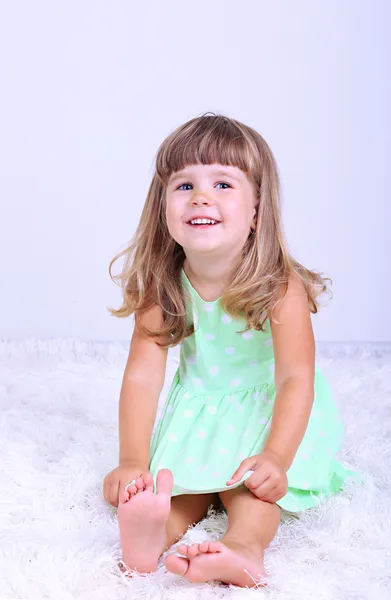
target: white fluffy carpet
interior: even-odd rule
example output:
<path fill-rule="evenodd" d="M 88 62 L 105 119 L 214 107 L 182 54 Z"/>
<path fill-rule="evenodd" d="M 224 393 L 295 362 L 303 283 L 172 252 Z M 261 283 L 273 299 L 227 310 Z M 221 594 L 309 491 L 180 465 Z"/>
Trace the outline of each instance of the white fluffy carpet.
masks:
<path fill-rule="evenodd" d="M 127 580 L 116 567 L 121 556 L 116 510 L 104 501 L 102 491 L 103 477 L 118 464 L 118 402 L 122 376 L 129 344 L 54 340 L 17 342 L 4 340 L 0 342 L 1 456 L 0 597 L 13 599 L 94 600 L 182 598 L 241 598 L 260 597 L 282 600 L 351 600 L 355 599 L 386 600 L 391 599 L 391 447 L 391 344 L 317 344 L 317 362 L 328 377 L 345 424 L 345 446 L 338 456 L 343 463 L 359 470 L 366 479 L 363 488 L 352 482 L 346 491 L 326 500 L 322 505 L 303 513 L 300 521 L 284 516 L 276 536 L 266 552 L 265 564 L 270 580 L 269 588 L 252 590 L 218 584 L 192 584 L 160 567 L 156 573 Z M 226 515 L 210 512 L 206 519 L 186 533 L 185 542 L 220 538 L 226 527 Z M 178 349 L 170 350 L 165 386 L 161 398 L 163 402 L 178 363 Z"/>

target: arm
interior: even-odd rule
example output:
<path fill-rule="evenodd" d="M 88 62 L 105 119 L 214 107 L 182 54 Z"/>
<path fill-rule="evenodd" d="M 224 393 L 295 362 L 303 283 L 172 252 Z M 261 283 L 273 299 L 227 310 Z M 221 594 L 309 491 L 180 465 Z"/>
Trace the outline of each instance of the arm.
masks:
<path fill-rule="evenodd" d="M 149 454 L 151 434 L 156 416 L 159 397 L 164 383 L 168 349 L 161 348 L 155 341 L 142 334 L 139 328 L 135 325 L 122 383 L 119 405 L 119 464 L 138 464 L 147 470 L 149 466 Z M 160 328 L 162 321 L 162 312 L 159 306 L 154 306 L 143 315 L 142 322 L 145 326 L 152 328 Z"/>
<path fill-rule="evenodd" d="M 290 467 L 307 428 L 314 398 L 315 345 L 310 313 L 304 285 L 298 276 L 294 275 L 290 278 L 286 294 L 277 307 L 275 315 L 280 324 L 273 323 L 270 319 L 274 347 L 276 396 L 274 405 L 271 428 L 264 450 L 272 452 L 279 457 L 286 470 Z"/>

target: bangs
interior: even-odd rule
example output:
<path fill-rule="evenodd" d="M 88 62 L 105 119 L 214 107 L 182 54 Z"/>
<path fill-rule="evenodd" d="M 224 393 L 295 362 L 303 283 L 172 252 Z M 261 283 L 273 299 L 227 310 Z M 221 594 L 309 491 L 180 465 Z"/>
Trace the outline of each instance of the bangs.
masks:
<path fill-rule="evenodd" d="M 249 140 L 235 121 L 223 116 L 203 116 L 192 120 L 176 130 L 167 138 L 159 150 L 156 159 L 156 173 L 166 187 L 172 173 L 179 171 L 191 164 L 202 164 L 207 165 L 218 163 L 224 165 L 238 167 L 249 175 L 253 173 L 256 161 L 255 156 L 255 140 Z"/>

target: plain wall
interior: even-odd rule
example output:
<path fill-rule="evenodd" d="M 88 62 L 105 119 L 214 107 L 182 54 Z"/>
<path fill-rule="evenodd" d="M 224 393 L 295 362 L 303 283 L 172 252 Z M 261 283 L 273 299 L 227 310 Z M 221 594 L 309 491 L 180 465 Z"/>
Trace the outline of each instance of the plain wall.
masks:
<path fill-rule="evenodd" d="M 284 224 L 289 250 L 303 264 L 333 278 L 333 297 L 312 320 L 317 341 L 391 341 L 390 294 L 390 204 L 389 200 L 390 112 L 390 2 L 382 1 L 281 2 L 251 1 L 147 2 L 36 2 L 2 3 L 0 18 L 1 93 L 0 98 L 0 191 L 1 208 L 0 271 L 0 336 L 8 338 L 74 337 L 91 340 L 126 340 L 131 334 L 134 319 L 115 319 L 105 306 L 119 307 L 122 292 L 109 278 L 108 267 L 111 258 L 125 247 L 136 229 L 153 170 L 153 160 L 159 144 L 177 125 L 208 110 L 237 118 L 258 130 L 270 145 L 280 167 Z M 118 260 L 113 271 L 118 273 L 123 262 Z"/>

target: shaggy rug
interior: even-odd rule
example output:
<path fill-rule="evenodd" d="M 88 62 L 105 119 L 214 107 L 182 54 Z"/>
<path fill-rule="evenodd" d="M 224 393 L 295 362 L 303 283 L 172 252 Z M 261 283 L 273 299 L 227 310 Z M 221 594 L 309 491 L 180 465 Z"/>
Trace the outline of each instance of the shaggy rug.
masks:
<path fill-rule="evenodd" d="M 117 564 L 121 556 L 116 510 L 104 501 L 102 490 L 104 476 L 118 464 L 118 401 L 122 377 L 128 351 L 128 343 L 103 343 L 62 340 L 41 340 L 14 341 L 4 340 L 0 342 L 1 458 L 0 597 L 9 599 L 92 600 L 183 598 L 242 598 L 259 597 L 282 600 L 351 600 L 356 599 L 389 600 L 391 596 L 391 450 L 391 344 L 317 344 L 317 362 L 329 380 L 345 425 L 345 444 L 338 457 L 344 465 L 358 470 L 365 479 L 364 487 L 352 482 L 343 492 L 327 499 L 321 505 L 302 513 L 299 520 L 283 515 L 278 532 L 265 554 L 265 567 L 269 574 L 269 587 L 252 590 L 217 583 L 195 584 L 166 571 L 161 558 L 157 572 L 129 580 L 119 570 Z M 227 528 L 226 515 L 210 510 L 207 517 L 188 531 L 182 541 L 218 540 Z M 169 351 L 166 380 L 160 401 L 158 417 L 178 363 L 177 348 Z"/>

